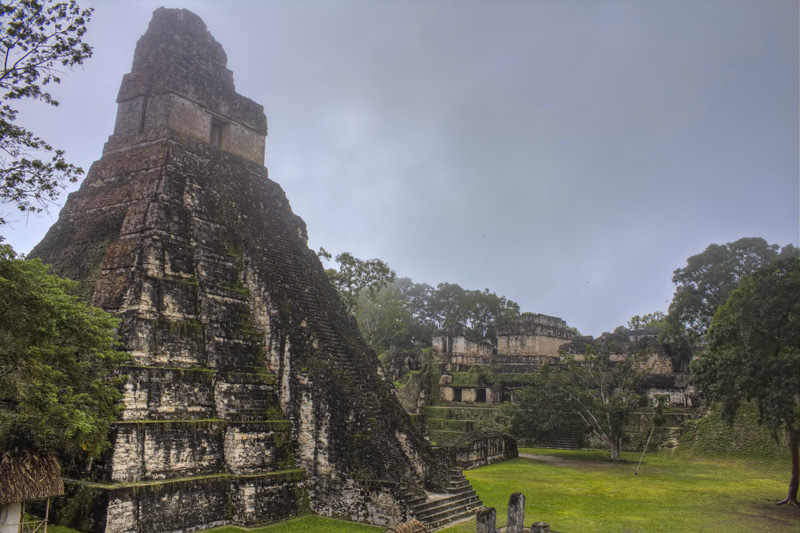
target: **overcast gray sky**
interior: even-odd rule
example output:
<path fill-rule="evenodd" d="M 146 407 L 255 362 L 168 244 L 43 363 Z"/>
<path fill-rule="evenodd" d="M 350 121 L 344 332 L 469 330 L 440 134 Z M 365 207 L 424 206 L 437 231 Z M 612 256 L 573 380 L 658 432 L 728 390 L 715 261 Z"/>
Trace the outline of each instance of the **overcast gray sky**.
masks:
<path fill-rule="evenodd" d="M 384 259 L 400 275 L 433 285 L 448 281 L 469 289 L 489 289 L 518 302 L 523 310 L 559 316 L 586 334 L 598 335 L 626 322 L 633 315 L 666 309 L 673 292 L 672 272 L 711 243 L 727 243 L 746 236 L 762 236 L 772 243 L 798 243 L 799 198 L 798 71 L 798 1 L 379 1 L 82 1 L 78 3 L 96 8 L 87 36 L 96 52 L 83 68 L 69 74 L 54 91 L 62 106 L 26 105 L 19 119 L 88 170 L 113 128 L 119 84 L 131 65 L 135 45 L 157 6 L 186 7 L 202 17 L 227 54 L 238 92 L 264 105 L 269 123 L 266 157 L 270 177 L 285 189 L 294 210 L 308 225 L 311 248 Z M 18 251 L 29 252 L 57 217 L 57 206 L 48 216 L 20 218 L 0 231 Z"/>

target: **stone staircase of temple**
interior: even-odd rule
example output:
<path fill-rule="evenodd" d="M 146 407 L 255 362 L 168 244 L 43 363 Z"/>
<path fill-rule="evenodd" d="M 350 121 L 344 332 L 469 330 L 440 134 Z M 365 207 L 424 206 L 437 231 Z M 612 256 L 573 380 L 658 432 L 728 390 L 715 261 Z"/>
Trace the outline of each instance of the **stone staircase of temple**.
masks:
<path fill-rule="evenodd" d="M 449 481 L 446 493 L 428 493 L 424 496 L 418 496 L 408 500 L 414 517 L 426 526 L 427 531 L 435 531 L 443 528 L 457 521 L 471 517 L 483 504 L 475 491 L 465 477 L 459 471 L 454 471 Z"/>

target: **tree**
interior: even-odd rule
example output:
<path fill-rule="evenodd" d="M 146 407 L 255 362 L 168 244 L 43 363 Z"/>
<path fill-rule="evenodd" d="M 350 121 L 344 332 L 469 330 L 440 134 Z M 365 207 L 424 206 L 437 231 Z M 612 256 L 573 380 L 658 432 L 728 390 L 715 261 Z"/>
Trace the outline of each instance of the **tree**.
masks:
<path fill-rule="evenodd" d="M 620 361 L 611 361 L 609 347 L 602 347 L 599 352 L 590 346 L 582 361 L 568 355 L 566 368 L 546 364 L 534 377 L 532 386 L 525 387 L 515 395 L 516 401 L 506 408 L 506 415 L 510 422 L 512 434 L 516 436 L 539 438 L 550 434 L 563 424 L 563 420 L 577 416 L 587 428 L 609 445 L 610 461 L 619 461 L 623 430 L 629 415 L 641 403 L 640 386 L 646 373 L 643 364 L 644 354 L 632 355 Z"/>
<path fill-rule="evenodd" d="M 708 333 L 709 349 L 701 358 L 692 364 L 694 380 L 708 400 L 722 403 L 722 419 L 732 424 L 741 401 L 754 401 L 758 409 L 759 421 L 775 433 L 782 429 L 786 432 L 792 459 L 791 473 L 787 498 L 780 503 L 798 505 L 798 487 L 800 483 L 800 460 L 798 456 L 798 442 L 800 438 L 800 265 L 797 258 L 785 258 L 758 269 L 752 276 L 745 277 L 715 314 Z"/>
<path fill-rule="evenodd" d="M 383 260 L 377 259 L 364 260 L 354 257 L 350 252 L 345 252 L 336 256 L 335 260 L 339 264 L 339 269 L 326 269 L 326 274 L 338 291 L 349 313 L 358 315 L 360 310 L 359 303 L 360 294 L 365 290 L 371 298 L 389 283 L 395 281 L 396 275 Z M 332 255 L 321 247 L 317 255 L 330 261 Z"/>
<path fill-rule="evenodd" d="M 23 450 L 50 451 L 69 455 L 85 452 L 91 457 L 97 457 L 108 445 L 107 436 L 110 426 L 116 419 L 120 383 L 114 372 L 118 365 L 127 359 L 127 355 L 115 350 L 117 320 L 104 311 L 80 302 L 72 292 L 77 283 L 48 274 L 47 267 L 37 259 L 29 261 L 18 258 L 10 246 L 0 243 L 0 382 L 0 451 Z"/>
<path fill-rule="evenodd" d="M 656 310 L 655 312 L 646 314 L 642 316 L 635 315 L 629 320 L 627 325 L 629 330 L 634 331 L 653 329 L 657 329 L 663 327 L 666 317 L 664 313 Z"/>
<path fill-rule="evenodd" d="M 426 283 L 415 283 L 409 278 L 399 278 L 393 284 L 399 291 L 405 307 L 410 316 L 410 320 L 406 325 L 406 333 L 411 344 L 416 347 L 430 347 L 436 326 L 430 304 L 435 289 Z"/>
<path fill-rule="evenodd" d="M 440 283 L 430 297 L 429 303 L 430 315 L 438 328 L 453 326 L 459 326 L 463 327 L 468 338 L 475 341 L 485 340 L 496 341 L 496 326 L 508 323 L 518 316 L 520 312 L 519 305 L 503 296 L 498 296 L 487 288 L 482 291 L 474 290 L 466 290 L 457 284 L 445 283 Z"/>
<path fill-rule="evenodd" d="M 392 347 L 405 348 L 413 348 L 413 343 L 409 335 L 409 326 L 415 321 L 407 310 L 400 289 L 391 284 L 373 296 L 363 295 L 359 304 L 361 310 L 357 319 L 360 331 L 370 347 L 380 353 Z"/>
<path fill-rule="evenodd" d="M 661 335 L 660 340 L 669 354 L 676 369 L 685 369 L 692 357 L 696 354 L 695 347 L 699 341 L 703 340 L 717 308 L 725 302 L 730 292 L 736 288 L 741 280 L 759 268 L 781 257 L 797 257 L 799 251 L 791 244 L 781 248 L 776 244 L 769 244 L 762 238 L 743 238 L 725 245 L 711 244 L 701 253 L 688 258 L 686 267 L 675 270 L 673 278 L 676 288 Z"/>
<path fill-rule="evenodd" d="M 498 296 L 487 288 L 482 291 L 467 291 L 464 303 L 465 307 L 464 314 L 466 318 L 464 324 L 468 335 L 474 340 L 488 340 L 493 343 L 497 341 L 497 326 L 507 324 L 514 320 L 520 313 L 519 305 L 503 296 Z"/>
<path fill-rule="evenodd" d="M 751 274 L 761 267 L 780 257 L 797 257 L 797 249 L 791 244 L 781 248 L 776 244 L 769 244 L 762 238 L 744 238 L 724 245 L 711 244 L 701 253 L 688 258 L 686 267 L 674 271 L 673 281 L 677 286 L 675 294 L 669 308 L 670 318 L 675 319 L 684 325 L 690 332 L 699 337 L 705 335 L 718 306 L 724 303 L 732 290 L 736 288 L 742 278 Z"/>
<path fill-rule="evenodd" d="M 522 388 L 514 391 L 512 402 L 501 404 L 501 411 L 507 425 L 507 431 L 516 438 L 524 438 L 539 441 L 553 437 L 565 427 L 565 422 L 575 419 L 574 411 L 569 407 L 567 399 L 561 391 L 561 387 L 565 386 L 568 380 L 557 367 L 545 366 L 528 377 L 529 383 Z M 585 425 L 581 424 L 583 432 L 587 430 Z"/>
<path fill-rule="evenodd" d="M 0 202 L 10 202 L 22 211 L 41 211 L 46 202 L 55 200 L 60 190 L 66 182 L 75 182 L 83 170 L 67 162 L 62 150 L 55 149 L 44 140 L 16 123 L 18 111 L 11 106 L 10 101 L 26 98 L 36 99 L 54 106 L 59 104 L 45 88 L 52 83 L 60 84 L 60 70 L 81 64 L 92 55 L 92 48 L 82 40 L 93 9 L 81 10 L 75 1 L 55 3 L 51 0 L 12 0 L 0 2 L 0 56 L 4 61 L 0 79 L 3 102 L 0 106 Z"/>

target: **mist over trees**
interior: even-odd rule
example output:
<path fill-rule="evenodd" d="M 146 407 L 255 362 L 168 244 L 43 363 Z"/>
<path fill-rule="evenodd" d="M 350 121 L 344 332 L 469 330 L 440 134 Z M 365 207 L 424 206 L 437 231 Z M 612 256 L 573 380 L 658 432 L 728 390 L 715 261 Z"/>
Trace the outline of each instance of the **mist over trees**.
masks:
<path fill-rule="evenodd" d="M 378 259 L 361 260 L 346 252 L 335 257 L 338 268 L 327 268 L 326 273 L 342 298 L 349 312 L 354 315 L 364 338 L 378 354 L 391 348 L 404 349 L 431 347 L 432 336 L 436 330 L 449 327 L 463 328 L 465 335 L 472 340 L 496 342 L 497 327 L 512 321 L 520 314 L 519 305 L 504 296 L 499 296 L 488 289 L 480 290 L 463 289 L 460 285 L 446 282 L 438 284 L 435 288 L 425 283 L 415 283 L 409 278 L 396 278 L 395 272 L 384 262 Z M 318 253 L 323 260 L 332 261 L 332 255 L 323 249 Z"/>
<path fill-rule="evenodd" d="M 487 289 L 481 290 L 464 289 L 458 284 L 440 283 L 435 288 L 427 284 L 414 282 L 408 278 L 399 278 L 374 295 L 362 294 L 359 306 L 361 310 L 356 316 L 360 328 L 368 343 L 380 353 L 392 347 L 402 349 L 422 348 L 431 346 L 432 337 L 435 331 L 448 327 L 461 328 L 470 340 L 496 342 L 498 326 L 511 322 L 519 315 L 520 309 L 518 304 Z"/>

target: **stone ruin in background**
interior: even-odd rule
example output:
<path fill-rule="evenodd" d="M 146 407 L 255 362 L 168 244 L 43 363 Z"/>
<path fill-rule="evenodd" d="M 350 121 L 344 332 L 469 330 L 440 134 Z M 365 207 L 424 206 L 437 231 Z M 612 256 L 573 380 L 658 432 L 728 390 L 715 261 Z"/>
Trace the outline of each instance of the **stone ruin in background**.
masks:
<path fill-rule="evenodd" d="M 561 318 L 541 314 L 523 313 L 512 323 L 497 327 L 497 343 L 470 340 L 464 329 L 456 327 L 437 331 L 432 338 L 433 357 L 426 365 L 416 364 L 422 370 L 410 376 L 409 383 L 400 390 L 399 396 L 410 413 L 424 414 L 430 440 L 440 446 L 466 441 L 470 443 L 490 439 L 494 448 L 504 450 L 481 457 L 470 451 L 470 461 L 458 461 L 463 466 L 504 459 L 506 451 L 499 433 L 505 429 L 501 422 L 500 405 L 513 400 L 515 391 L 528 385 L 530 375 L 545 365 L 562 365 L 564 353 L 581 361 L 589 344 L 600 350 L 610 348 L 610 360 L 617 361 L 644 351 L 651 353 L 645 363 L 648 373 L 643 384 L 644 394 L 651 402 L 656 396 L 669 396 L 668 423 L 656 431 L 652 447 L 675 445 L 681 422 L 696 415 L 698 398 L 687 373 L 674 372 L 669 359 L 657 342 L 658 330 L 642 330 L 603 334 L 597 338 L 576 335 Z M 545 447 L 574 449 L 591 444 L 591 436 L 585 434 L 578 418 L 566 418 L 557 432 L 550 438 L 522 444 Z M 648 439 L 652 409 L 644 406 L 631 416 L 626 431 L 629 438 L 625 444 L 625 450 L 641 450 Z"/>
<path fill-rule="evenodd" d="M 435 332 L 432 341 L 433 350 L 446 365 L 439 384 L 439 401 L 496 404 L 511 400 L 513 390 L 524 384 L 510 379 L 499 383 L 471 386 L 460 386 L 448 375 L 448 371 L 458 372 L 465 368 L 487 368 L 486 373 L 521 374 L 533 371 L 544 365 L 562 363 L 563 353 L 582 360 L 586 345 L 610 344 L 617 348 L 610 356 L 612 361 L 624 360 L 631 354 L 647 349 L 652 352 L 645 364 L 651 377 L 646 393 L 650 398 L 663 394 L 670 396 L 670 405 L 678 407 L 692 407 L 695 394 L 687 379 L 677 379 L 667 356 L 658 349 L 656 341 L 658 330 L 645 330 L 611 334 L 605 333 L 596 339 L 589 336 L 579 336 L 569 329 L 563 319 L 542 314 L 522 313 L 515 322 L 498 327 L 496 345 L 486 341 L 476 342 L 468 339 L 463 328 L 449 328 Z"/>
<path fill-rule="evenodd" d="M 113 134 L 78 191 L 70 194 L 57 222 L 30 255 L 53 265 L 54 273 L 77 280 L 84 299 L 119 316 L 122 342 L 131 359 L 124 368 L 124 409 L 111 437 L 113 447 L 103 461 L 69 466 L 68 498 L 53 511 L 58 522 L 87 532 L 153 532 L 201 529 L 223 524 L 250 526 L 288 518 L 304 510 L 388 526 L 416 518 L 435 528 L 481 505 L 468 483 L 440 460 L 377 372 L 377 362 L 329 281 L 315 253 L 308 248 L 305 223 L 292 212 L 282 187 L 269 179 L 263 163 L 267 123 L 262 106 L 236 93 L 225 53 L 193 12 L 160 8 L 137 45 L 131 72 L 124 77 L 117 100 L 119 107 Z M 443 493 L 437 499 L 447 510 L 430 502 L 428 491 Z"/>

